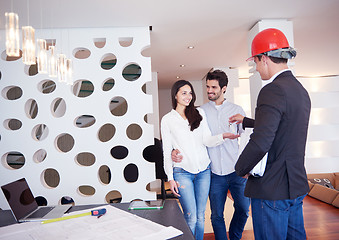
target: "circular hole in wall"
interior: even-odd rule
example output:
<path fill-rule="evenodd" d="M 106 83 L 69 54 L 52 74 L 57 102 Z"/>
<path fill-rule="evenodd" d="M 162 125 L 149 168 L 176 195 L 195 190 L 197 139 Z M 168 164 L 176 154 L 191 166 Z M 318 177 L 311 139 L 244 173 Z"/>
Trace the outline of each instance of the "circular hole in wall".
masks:
<path fill-rule="evenodd" d="M 147 94 L 147 90 L 146 83 L 142 86 L 141 90 L 146 94 Z"/>
<path fill-rule="evenodd" d="M 154 181 L 149 182 L 146 186 L 146 190 L 150 192 L 157 192 L 157 189 L 150 186 L 155 186 L 159 185 L 158 179 L 157 179 Z"/>
<path fill-rule="evenodd" d="M 38 85 L 38 89 L 41 93 L 46 94 L 52 93 L 56 88 L 56 83 L 54 81 L 46 79 L 46 80 L 41 81 Z"/>
<path fill-rule="evenodd" d="M 124 177 L 126 181 L 132 183 L 132 182 L 136 182 L 138 179 L 139 174 L 138 171 L 138 167 L 134 164 L 128 164 L 124 169 Z"/>
<path fill-rule="evenodd" d="M 56 188 L 59 185 L 60 181 L 60 176 L 56 169 L 50 168 L 46 169 L 45 169 L 42 174 L 43 183 L 44 183 L 46 187 L 52 188 Z"/>
<path fill-rule="evenodd" d="M 102 87 L 103 92 L 104 91 L 108 91 L 112 89 L 114 87 L 115 81 L 113 78 L 110 78 L 106 79 Z"/>
<path fill-rule="evenodd" d="M 65 133 L 58 135 L 56 138 L 56 148 L 60 151 L 65 153 L 70 151 L 74 146 L 75 140 L 74 142 L 74 138 L 71 135 L 67 133 Z"/>
<path fill-rule="evenodd" d="M 75 81 L 72 87 L 72 91 L 75 96 L 83 98 L 86 97 L 90 96 L 93 92 L 94 90 L 94 86 L 92 82 L 88 80 L 78 80 L 76 81 Z"/>
<path fill-rule="evenodd" d="M 155 138 L 154 139 L 154 144 L 152 145 L 150 145 L 144 148 L 143 153 L 143 158 L 149 162 L 155 162 L 157 167 L 158 163 L 160 166 L 159 170 L 160 169 L 162 169 L 162 172 L 164 172 L 163 167 L 163 163 L 162 158 L 163 160 L 163 155 L 162 144 L 159 139 Z M 161 159 L 161 161 L 158 160 Z M 158 175 L 157 178 L 158 180 Z"/>
<path fill-rule="evenodd" d="M 15 131 L 16 130 L 20 129 L 22 126 L 22 122 L 20 120 L 16 119 L 6 119 L 3 124 L 6 129 Z"/>
<path fill-rule="evenodd" d="M 128 154 L 128 149 L 126 147 L 122 146 L 116 146 L 111 149 L 111 153 L 112 157 L 116 158 L 114 159 L 118 159 L 120 160 L 126 158 Z"/>
<path fill-rule="evenodd" d="M 84 59 L 88 58 L 91 54 L 90 50 L 86 48 L 77 48 L 73 50 L 73 56 L 78 59 Z"/>
<path fill-rule="evenodd" d="M 4 166 L 8 169 L 19 169 L 24 166 L 25 162 L 25 158 L 23 154 L 20 152 L 14 151 L 12 151 L 7 153 L 2 156 L 2 162 Z"/>
<path fill-rule="evenodd" d="M 91 196 L 95 194 L 95 188 L 91 186 L 87 185 L 83 185 L 78 187 L 78 192 L 84 196 Z"/>
<path fill-rule="evenodd" d="M 45 139 L 48 135 L 49 131 L 48 127 L 44 124 L 39 124 L 35 126 L 32 131 L 32 136 L 34 140 L 41 141 Z"/>
<path fill-rule="evenodd" d="M 134 81 L 138 79 L 141 75 L 141 73 L 142 71 L 140 66 L 136 64 L 128 64 L 123 70 L 122 74 L 125 79 L 129 81 Z"/>
<path fill-rule="evenodd" d="M 96 121 L 95 117 L 91 115 L 84 115 L 77 117 L 75 120 L 75 125 L 80 128 L 86 128 L 92 126 Z"/>
<path fill-rule="evenodd" d="M 147 123 L 148 123 L 148 118 L 149 120 L 148 114 L 145 114 L 144 117 L 144 122 Z"/>
<path fill-rule="evenodd" d="M 30 99 L 26 101 L 25 106 L 25 112 L 28 118 L 33 119 L 35 119 L 38 113 L 38 107 L 37 103 L 34 99 Z"/>
<path fill-rule="evenodd" d="M 39 196 L 35 197 L 35 200 L 38 206 L 47 206 L 48 203 L 46 198 L 42 196 Z"/>
<path fill-rule="evenodd" d="M 22 52 L 23 51 L 19 50 L 19 56 L 8 56 L 6 52 L 6 51 L 7 50 L 3 51 L 1 55 L 1 59 L 5 61 L 15 61 L 21 58 L 22 56 Z"/>
<path fill-rule="evenodd" d="M 126 133 L 129 139 L 133 140 L 137 140 L 138 139 L 142 136 L 142 132 L 143 132 L 141 127 L 137 124 L 131 124 L 127 127 L 126 132 Z"/>
<path fill-rule="evenodd" d="M 128 47 L 132 45 L 133 41 L 133 37 L 120 37 L 119 40 L 119 44 L 123 47 Z"/>
<path fill-rule="evenodd" d="M 39 149 L 39 150 L 35 152 L 33 156 L 33 160 L 37 163 L 41 163 L 42 162 L 46 159 L 47 155 L 47 154 L 46 150 L 42 149 Z"/>
<path fill-rule="evenodd" d="M 114 97 L 110 102 L 109 109 L 110 107 L 110 112 L 115 116 L 124 116 L 122 115 L 126 114 L 128 107 L 127 101 L 122 97 L 118 96 L 119 97 Z"/>
<path fill-rule="evenodd" d="M 116 190 L 115 190 L 108 192 L 106 195 L 105 199 L 107 203 L 120 203 L 122 200 L 122 196 L 120 192 Z"/>
<path fill-rule="evenodd" d="M 117 59 L 115 55 L 111 53 L 107 53 L 109 54 L 105 54 L 101 60 L 101 68 L 105 70 L 109 70 L 113 68 L 116 64 L 117 63 Z"/>
<path fill-rule="evenodd" d="M 71 205 L 75 205 L 75 203 L 73 199 L 74 198 L 72 198 L 68 196 L 63 196 L 60 200 L 61 205 L 66 205 L 70 204 Z"/>
<path fill-rule="evenodd" d="M 93 41 L 94 41 L 94 45 L 98 48 L 103 48 L 105 46 L 106 42 L 106 38 L 94 38 Z"/>
<path fill-rule="evenodd" d="M 25 65 L 24 71 L 27 75 L 32 76 L 36 75 L 37 73 L 38 75 L 38 69 L 37 64 L 34 64 L 30 65 Z"/>
<path fill-rule="evenodd" d="M 145 47 L 141 50 L 141 55 L 145 57 L 151 57 L 151 49 L 149 45 Z"/>
<path fill-rule="evenodd" d="M 103 165 L 99 168 L 98 173 L 98 175 L 101 182 L 101 183 L 106 184 L 106 185 L 110 183 L 111 179 L 111 172 L 108 166 L 107 165 Z"/>
<path fill-rule="evenodd" d="M 100 141 L 105 142 L 106 142 L 112 139 L 115 134 L 116 130 L 116 129 L 113 124 L 107 123 L 100 128 L 98 132 L 98 137 Z"/>
<path fill-rule="evenodd" d="M 64 115 L 66 111 L 66 103 L 64 99 L 62 98 L 57 98 L 53 100 L 51 104 L 51 111 L 53 116 L 58 118 L 64 116 Z"/>
<path fill-rule="evenodd" d="M 2 91 L 2 93 L 1 93 L 3 97 L 4 98 L 8 100 L 14 100 L 18 99 L 22 96 L 23 92 L 21 88 L 17 86 L 8 86 L 10 87 L 5 87 Z"/>
<path fill-rule="evenodd" d="M 94 155 L 92 153 L 88 152 L 84 152 L 77 154 L 75 158 L 76 161 L 79 165 L 84 166 L 90 166 L 94 164 L 95 163 L 95 159 L 96 159 Z"/>

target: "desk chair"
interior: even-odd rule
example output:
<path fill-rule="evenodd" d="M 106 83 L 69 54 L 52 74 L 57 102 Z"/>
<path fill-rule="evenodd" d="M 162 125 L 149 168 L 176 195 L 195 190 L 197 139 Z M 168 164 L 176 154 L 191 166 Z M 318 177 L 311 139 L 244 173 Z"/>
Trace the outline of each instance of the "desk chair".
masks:
<path fill-rule="evenodd" d="M 163 153 L 162 144 L 160 140 L 156 138 L 154 138 L 154 145 L 150 145 L 144 149 L 143 154 L 144 159 L 145 159 L 150 162 L 155 162 L 156 178 L 161 180 L 161 194 L 156 195 L 159 200 L 160 198 L 164 200 L 167 198 L 176 198 L 170 190 L 171 189 L 165 189 L 165 183 L 167 180 L 167 176 L 164 171 L 163 160 Z"/>

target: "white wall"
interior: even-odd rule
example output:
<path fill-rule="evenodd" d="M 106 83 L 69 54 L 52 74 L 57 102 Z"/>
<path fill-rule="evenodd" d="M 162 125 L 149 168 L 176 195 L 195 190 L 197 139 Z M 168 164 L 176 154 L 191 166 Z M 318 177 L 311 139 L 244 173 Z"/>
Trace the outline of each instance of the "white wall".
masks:
<path fill-rule="evenodd" d="M 171 89 L 159 89 L 159 118 L 161 122 L 162 117 L 170 111 L 171 111 L 172 107 L 171 98 L 171 92 L 170 94 Z M 160 125 L 160 122 L 159 123 Z"/>
<path fill-rule="evenodd" d="M 159 119 L 159 102 L 158 79 L 157 74 L 156 72 L 152 72 L 152 81 L 146 83 L 146 93 L 152 95 L 153 103 L 153 113 L 149 114 L 147 114 L 148 119 L 148 123 L 152 124 L 154 128 L 154 137 L 160 139 Z"/>
<path fill-rule="evenodd" d="M 306 168 L 308 173 L 316 173 L 339 172 L 339 91 L 339 76 L 329 76 L 327 77 L 299 78 L 300 81 L 308 91 L 310 96 L 312 105 L 306 150 Z"/>

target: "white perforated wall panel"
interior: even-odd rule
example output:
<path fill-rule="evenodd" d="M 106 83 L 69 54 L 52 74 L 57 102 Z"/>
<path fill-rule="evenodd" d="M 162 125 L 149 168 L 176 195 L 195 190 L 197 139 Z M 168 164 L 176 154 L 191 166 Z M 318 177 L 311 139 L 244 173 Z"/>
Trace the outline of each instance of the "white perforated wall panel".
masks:
<path fill-rule="evenodd" d="M 61 197 L 67 196 L 72 198 L 76 204 L 105 203 L 115 196 L 121 195 L 123 203 L 135 199 L 155 199 L 155 193 L 146 190 L 146 185 L 155 180 L 154 164 L 144 160 L 142 154 L 145 147 L 153 144 L 154 131 L 153 126 L 145 122 L 145 115 L 153 112 L 152 105 L 152 96 L 145 93 L 142 88 L 145 83 L 152 80 L 151 69 L 151 59 L 142 55 L 142 51 L 150 46 L 149 30 L 145 27 L 134 28 L 70 29 L 36 30 L 36 38 L 55 39 L 58 52 L 72 59 L 74 68 L 73 79 L 76 84 L 72 86 L 61 83 L 45 74 L 29 75 L 30 67 L 24 65 L 21 59 L 9 61 L 5 53 L 5 32 L 1 30 L 0 47 L 1 51 L 0 68 L 0 112 L 0 154 L 1 158 L 0 173 L 0 186 L 25 176 L 35 196 L 43 196 L 50 205 L 60 204 Z M 8 206 L 1 191 L 0 207 L 7 210 Z M 45 90 L 52 83 L 52 91 Z M 130 45 L 125 45 L 124 40 L 128 40 Z M 96 46 L 95 41 L 99 41 L 101 45 Z M 126 81 L 126 76 L 133 78 Z M 54 91 L 52 82 L 56 83 Z M 134 73 L 135 68 L 140 72 Z M 106 64 L 108 69 L 102 68 Z M 112 55 L 116 60 L 112 61 Z"/>

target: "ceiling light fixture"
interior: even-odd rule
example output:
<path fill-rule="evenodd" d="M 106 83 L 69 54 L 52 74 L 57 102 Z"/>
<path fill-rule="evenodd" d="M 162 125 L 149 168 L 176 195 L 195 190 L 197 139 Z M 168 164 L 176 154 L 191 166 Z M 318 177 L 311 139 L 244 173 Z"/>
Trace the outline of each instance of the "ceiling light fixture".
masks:
<path fill-rule="evenodd" d="M 175 78 L 179 79 L 181 77 L 178 76 Z"/>
<path fill-rule="evenodd" d="M 58 72 L 58 78 L 59 82 L 66 82 L 66 75 L 67 71 L 66 62 L 66 56 L 63 54 L 58 54 L 57 66 Z"/>
<path fill-rule="evenodd" d="M 36 40 L 37 54 L 37 58 L 38 72 L 47 74 L 48 70 L 48 62 L 47 47 L 47 43 L 45 39 L 38 39 Z M 42 22 L 43 24 L 42 17 L 42 5 L 41 0 L 40 1 L 40 17 L 41 29 L 43 29 L 43 27 Z"/>
<path fill-rule="evenodd" d="M 37 39 L 37 43 L 38 51 L 37 56 L 38 72 L 41 73 L 47 73 L 48 66 L 47 63 L 47 47 L 46 40 L 42 39 Z"/>
<path fill-rule="evenodd" d="M 181 64 L 180 67 L 185 67 L 185 65 L 183 64 Z"/>
<path fill-rule="evenodd" d="M 31 26 L 29 26 L 29 0 L 27 0 L 27 21 L 28 25 L 22 27 L 22 49 L 23 55 L 22 59 L 24 64 L 29 65 L 35 64 L 36 63 L 35 52 L 35 29 Z"/>
<path fill-rule="evenodd" d="M 19 49 L 20 48 L 19 43 L 19 29 L 18 16 L 17 14 L 12 12 L 8 13 L 6 11 L 5 15 L 6 19 L 6 54 L 9 56 L 13 56 L 17 57 L 20 56 Z"/>
<path fill-rule="evenodd" d="M 22 27 L 22 36 L 23 40 L 22 44 L 23 58 L 23 63 L 27 65 L 31 65 L 36 63 L 35 54 L 35 31 L 33 27 L 29 26 L 26 26 Z"/>
<path fill-rule="evenodd" d="M 194 46 L 189 46 L 186 48 L 190 49 L 194 49 Z"/>
<path fill-rule="evenodd" d="M 73 85 L 73 64 L 72 60 L 68 58 L 67 60 L 66 58 L 66 84 L 69 85 Z"/>
<path fill-rule="evenodd" d="M 49 69 L 49 77 L 57 77 L 57 57 L 56 48 L 53 44 L 52 46 L 49 46 L 49 59 L 48 63 Z"/>

